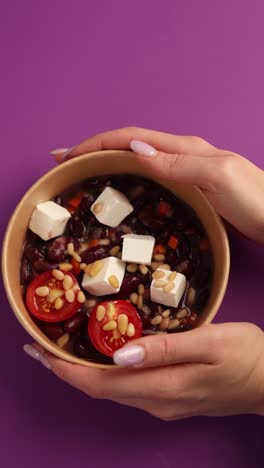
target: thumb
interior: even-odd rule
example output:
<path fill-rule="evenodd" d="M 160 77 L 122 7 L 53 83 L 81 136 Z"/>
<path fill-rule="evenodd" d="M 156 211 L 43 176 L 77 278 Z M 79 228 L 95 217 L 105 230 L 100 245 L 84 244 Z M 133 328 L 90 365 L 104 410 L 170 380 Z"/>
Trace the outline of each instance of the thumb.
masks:
<path fill-rule="evenodd" d="M 187 183 L 201 187 L 211 191 L 214 190 L 214 185 L 215 161 L 213 157 L 206 155 L 199 155 L 195 156 L 183 153 L 170 154 L 156 150 L 156 149 L 148 144 L 138 140 L 132 140 L 130 143 L 130 148 L 135 152 L 137 157 L 141 164 L 145 166 L 150 171 L 157 176 L 169 180 L 174 180 L 181 183 Z"/>
<path fill-rule="evenodd" d="M 116 364 L 125 367 L 137 365 L 137 367 L 157 367 L 183 363 L 214 363 L 217 359 L 215 341 L 217 340 L 216 325 L 209 325 L 179 334 L 168 334 L 145 337 L 134 341 L 115 352 L 113 357 Z"/>

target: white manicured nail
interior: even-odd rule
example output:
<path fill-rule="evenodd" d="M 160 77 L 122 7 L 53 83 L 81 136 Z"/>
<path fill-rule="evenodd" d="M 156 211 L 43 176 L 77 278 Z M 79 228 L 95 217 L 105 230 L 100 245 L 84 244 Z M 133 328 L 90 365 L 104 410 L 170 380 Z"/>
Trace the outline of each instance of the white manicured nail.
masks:
<path fill-rule="evenodd" d="M 140 154 L 141 156 L 148 157 L 155 157 L 158 153 L 158 151 L 153 147 L 146 143 L 136 140 L 132 140 L 130 143 L 130 148 L 136 153 Z"/>
<path fill-rule="evenodd" d="M 55 149 L 51 151 L 50 150 L 50 154 L 55 156 L 62 153 L 63 154 L 67 152 L 68 150 L 69 152 L 69 148 L 57 148 L 59 149 Z"/>
<path fill-rule="evenodd" d="M 113 356 L 113 357 L 115 364 L 125 367 L 133 366 L 133 365 L 141 363 L 144 359 L 145 353 L 145 351 L 143 347 L 138 345 L 129 345 L 116 351 Z"/>

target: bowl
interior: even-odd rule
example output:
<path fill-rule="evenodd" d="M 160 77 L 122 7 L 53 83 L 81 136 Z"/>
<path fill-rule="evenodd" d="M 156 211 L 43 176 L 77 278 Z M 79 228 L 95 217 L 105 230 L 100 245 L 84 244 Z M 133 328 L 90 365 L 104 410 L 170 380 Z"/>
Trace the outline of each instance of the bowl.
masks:
<path fill-rule="evenodd" d="M 41 177 L 26 193 L 14 211 L 7 228 L 4 241 L 2 255 L 2 272 L 5 287 L 10 304 L 18 320 L 31 337 L 51 353 L 67 361 L 86 366 L 101 368 L 109 367 L 109 365 L 100 364 L 78 358 L 58 346 L 47 338 L 32 320 L 24 304 L 21 292 L 20 279 L 20 258 L 28 226 L 33 210 L 38 203 L 49 200 L 72 185 L 90 177 L 114 173 L 128 173 L 148 177 L 159 183 L 175 193 L 195 210 L 207 233 L 212 248 L 214 267 L 211 295 L 200 319 L 199 326 L 210 323 L 214 318 L 222 302 L 227 285 L 230 263 L 230 255 L 227 235 L 223 223 L 202 192 L 196 187 L 158 179 L 150 176 L 146 170 L 139 163 L 130 151 L 102 151 L 86 154 L 58 166 Z"/>

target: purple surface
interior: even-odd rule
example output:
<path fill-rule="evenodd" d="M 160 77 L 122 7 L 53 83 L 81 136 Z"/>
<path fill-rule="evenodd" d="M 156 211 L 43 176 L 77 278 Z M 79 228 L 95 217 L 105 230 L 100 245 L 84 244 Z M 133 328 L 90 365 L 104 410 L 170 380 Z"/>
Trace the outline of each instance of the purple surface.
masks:
<path fill-rule="evenodd" d="M 264 32 L 263 25 L 264 6 L 262 0 L 226 0 L 221 2 L 206 0 L 121 1 L 53 0 L 1 0 L 1 75 L 0 99 L 1 105 L 1 237 L 11 213 L 22 194 L 40 175 L 55 165 L 48 152 L 52 148 L 74 145 L 85 137 L 106 129 L 129 125 L 137 125 L 182 134 L 199 134 L 219 146 L 229 148 L 248 156 L 253 161 L 263 167 L 263 84 L 264 80 L 263 49 Z M 263 439 L 264 420 L 253 415 L 228 418 L 197 418 L 179 422 L 165 423 L 137 410 L 119 406 L 111 402 L 92 400 L 59 381 L 46 370 L 22 354 L 21 347 L 29 338 L 15 320 L 2 289 L 1 294 L 1 335 L 0 432 L 0 464 L 2 468 L 55 466 L 128 467 L 132 466 L 173 467 L 254 468 L 264 466 Z M 263 249 L 237 237 L 232 237 L 232 271 L 228 290 L 217 321 L 251 320 L 263 327 Z"/>

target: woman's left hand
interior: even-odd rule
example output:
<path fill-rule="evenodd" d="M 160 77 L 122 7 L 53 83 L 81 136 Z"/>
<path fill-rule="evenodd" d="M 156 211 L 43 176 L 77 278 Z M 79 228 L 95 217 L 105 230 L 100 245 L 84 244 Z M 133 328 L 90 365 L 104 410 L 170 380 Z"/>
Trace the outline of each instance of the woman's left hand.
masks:
<path fill-rule="evenodd" d="M 35 343 L 35 358 L 40 358 L 58 377 L 92 397 L 112 400 L 119 403 L 142 409 L 163 420 L 172 420 L 200 415 L 219 416 L 243 413 L 251 413 L 264 414 L 264 334 L 257 326 L 247 323 L 227 323 L 229 324 L 207 325 L 185 333 L 144 337 L 134 341 L 115 353 L 114 360 L 124 368 L 97 369 L 72 364 L 64 361 L 46 352 Z"/>

